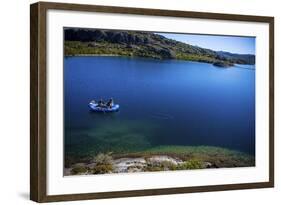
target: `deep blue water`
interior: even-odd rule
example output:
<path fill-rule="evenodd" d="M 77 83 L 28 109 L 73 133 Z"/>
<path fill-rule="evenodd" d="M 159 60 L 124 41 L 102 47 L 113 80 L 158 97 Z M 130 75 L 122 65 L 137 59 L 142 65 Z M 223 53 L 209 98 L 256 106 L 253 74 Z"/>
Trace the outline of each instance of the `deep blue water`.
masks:
<path fill-rule="evenodd" d="M 115 57 L 97 57 L 65 57 L 64 62 L 64 94 L 65 150 L 70 153 L 81 153 L 86 154 L 101 151 L 114 151 L 130 149 L 142 149 L 148 147 L 160 145 L 207 145 L 223 147 L 241 151 L 251 154 L 255 154 L 255 70 L 242 68 L 255 68 L 249 65 L 224 69 L 215 67 L 211 64 L 176 60 L 158 60 L 137 58 Z M 89 111 L 88 104 L 92 99 L 106 99 L 113 97 L 120 106 L 120 111 L 116 113 L 98 114 Z"/>

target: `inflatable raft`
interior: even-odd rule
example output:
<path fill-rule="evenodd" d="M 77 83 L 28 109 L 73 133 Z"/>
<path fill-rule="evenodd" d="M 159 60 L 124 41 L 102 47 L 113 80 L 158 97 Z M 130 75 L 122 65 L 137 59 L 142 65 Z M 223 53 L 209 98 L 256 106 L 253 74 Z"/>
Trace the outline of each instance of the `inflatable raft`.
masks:
<path fill-rule="evenodd" d="M 99 107 L 97 103 L 91 102 L 89 104 L 90 109 L 95 112 L 115 112 L 119 110 L 119 106 L 118 104 L 114 104 L 111 108 L 107 107 Z"/>

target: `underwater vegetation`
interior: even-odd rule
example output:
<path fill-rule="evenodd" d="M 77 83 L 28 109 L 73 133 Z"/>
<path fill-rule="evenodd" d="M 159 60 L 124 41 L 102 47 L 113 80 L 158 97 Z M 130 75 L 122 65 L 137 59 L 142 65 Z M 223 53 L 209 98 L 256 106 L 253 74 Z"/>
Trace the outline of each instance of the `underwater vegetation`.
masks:
<path fill-rule="evenodd" d="M 65 166 L 68 167 L 72 164 L 78 161 L 81 162 L 88 161 L 90 157 L 94 156 L 100 153 L 107 153 L 111 152 L 116 153 L 127 153 L 144 150 L 152 146 L 149 140 L 153 129 L 151 125 L 147 124 L 147 123 L 122 122 L 117 121 L 106 124 L 97 125 L 96 128 L 79 130 L 69 133 L 66 132 L 67 137 L 65 137 Z"/>
<path fill-rule="evenodd" d="M 83 175 L 98 174 L 119 173 L 142 172 L 185 170 L 202 169 L 209 168 L 246 167 L 255 166 L 255 157 L 251 155 L 241 152 L 224 148 L 211 146 L 191 146 L 163 145 L 157 146 L 153 144 L 153 131 L 157 128 L 146 122 L 141 123 L 132 121 L 110 121 L 110 123 L 101 123 L 90 129 L 83 129 L 68 133 L 65 139 L 65 158 L 64 171 L 65 175 Z"/>

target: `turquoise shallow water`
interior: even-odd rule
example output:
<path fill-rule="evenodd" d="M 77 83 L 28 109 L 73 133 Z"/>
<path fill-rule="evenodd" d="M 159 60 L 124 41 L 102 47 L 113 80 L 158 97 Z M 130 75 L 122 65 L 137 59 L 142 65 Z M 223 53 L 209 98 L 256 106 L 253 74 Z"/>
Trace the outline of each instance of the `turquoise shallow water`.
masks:
<path fill-rule="evenodd" d="M 140 150 L 160 145 L 206 145 L 222 147 L 237 150 L 254 155 L 255 151 L 255 73 L 254 66 L 249 65 L 224 69 L 215 67 L 211 64 L 173 60 L 158 60 L 137 58 L 115 57 L 97 57 L 65 57 L 64 62 L 64 101 L 65 153 L 71 155 L 88 155 L 100 152 L 124 152 Z M 93 99 L 106 99 L 113 97 L 116 103 L 120 104 L 120 111 L 116 113 L 101 114 L 90 112 L 87 104 Z"/>

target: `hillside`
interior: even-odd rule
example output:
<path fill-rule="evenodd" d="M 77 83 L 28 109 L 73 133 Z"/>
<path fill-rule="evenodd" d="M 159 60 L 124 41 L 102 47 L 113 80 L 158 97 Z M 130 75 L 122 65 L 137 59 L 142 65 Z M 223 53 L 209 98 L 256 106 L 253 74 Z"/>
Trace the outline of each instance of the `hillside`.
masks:
<path fill-rule="evenodd" d="M 211 63 L 220 67 L 228 67 L 234 64 L 255 64 L 255 56 L 253 55 L 234 54 L 232 53 L 219 51 L 219 52 L 191 45 L 167 38 L 161 35 L 147 32 L 131 31 L 118 31 L 94 29 L 65 29 L 64 36 L 65 41 L 64 46 L 64 53 L 66 56 L 81 55 L 114 55 L 129 56 L 146 57 L 158 59 L 177 59 Z"/>

